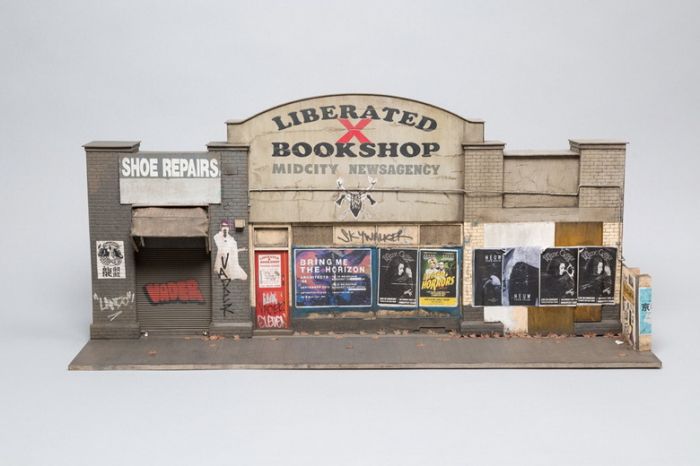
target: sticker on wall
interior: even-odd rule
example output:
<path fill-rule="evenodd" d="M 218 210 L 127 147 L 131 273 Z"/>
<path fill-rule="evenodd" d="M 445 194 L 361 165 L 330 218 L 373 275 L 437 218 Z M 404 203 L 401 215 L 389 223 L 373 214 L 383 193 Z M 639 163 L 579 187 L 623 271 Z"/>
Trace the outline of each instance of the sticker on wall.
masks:
<path fill-rule="evenodd" d="M 577 248 L 548 248 L 543 250 L 541 255 L 540 292 L 539 299 L 541 305 L 576 305 L 577 301 L 577 286 L 578 252 Z"/>
<path fill-rule="evenodd" d="M 578 303 L 589 304 L 614 304 L 614 298 L 615 288 L 616 256 L 617 252 L 615 248 L 585 247 L 579 249 L 578 267 L 579 271 L 578 290 Z"/>
<path fill-rule="evenodd" d="M 421 283 L 419 297 L 419 305 L 422 307 L 455 307 L 458 303 L 458 287 L 459 265 L 457 251 L 453 250 L 420 250 L 421 276 Z"/>
<path fill-rule="evenodd" d="M 245 248 L 239 249 L 236 241 L 230 233 L 229 223 L 223 220 L 220 225 L 220 231 L 214 235 L 213 239 L 217 249 L 216 259 L 214 265 L 214 272 L 223 280 L 247 280 L 247 274 L 239 264 L 238 253 L 247 249 Z"/>
<path fill-rule="evenodd" d="M 372 303 L 372 257 L 370 249 L 296 249 L 294 253 L 295 287 L 295 307 L 300 308 L 332 308 L 355 307 L 370 307 Z"/>
<path fill-rule="evenodd" d="M 265 254 L 261 253 L 257 255 L 258 267 L 258 286 L 265 288 L 280 288 L 282 285 L 282 278 L 281 257 L 279 253 L 271 254 Z"/>
<path fill-rule="evenodd" d="M 96 253 L 97 279 L 122 279 L 126 278 L 124 251 L 124 241 L 96 241 Z"/>
<path fill-rule="evenodd" d="M 378 303 L 381 306 L 410 307 L 415 308 L 417 305 L 418 253 L 417 249 L 379 249 L 379 280 Z"/>
<path fill-rule="evenodd" d="M 339 193 L 335 202 L 336 208 L 341 208 L 339 220 L 343 220 L 349 213 L 353 219 L 358 219 L 366 205 L 374 206 L 377 202 L 370 192 L 378 180 L 368 175 L 368 186 L 363 189 L 349 190 L 345 187 L 343 178 L 338 178 L 336 182 Z"/>
<path fill-rule="evenodd" d="M 640 287 L 639 290 L 639 332 L 640 336 L 652 334 L 652 310 L 651 306 L 652 296 L 652 289 L 649 287 Z"/>
<path fill-rule="evenodd" d="M 504 249 L 474 249 L 473 268 L 473 294 L 474 306 L 500 306 L 502 301 L 502 266 Z"/>
<path fill-rule="evenodd" d="M 520 247 L 507 249 L 504 254 L 503 263 L 502 305 L 507 306 L 534 306 L 538 305 L 539 285 L 540 248 L 536 247 Z"/>

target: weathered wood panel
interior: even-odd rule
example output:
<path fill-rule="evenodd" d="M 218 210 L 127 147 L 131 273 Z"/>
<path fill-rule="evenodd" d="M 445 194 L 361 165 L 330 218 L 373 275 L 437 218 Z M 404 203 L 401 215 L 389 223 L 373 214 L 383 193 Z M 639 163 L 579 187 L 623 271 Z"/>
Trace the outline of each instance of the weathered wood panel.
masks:
<path fill-rule="evenodd" d="M 599 222 L 562 222 L 555 225 L 555 246 L 572 246 L 603 245 L 603 223 Z M 575 322 L 599 322 L 602 318 L 602 308 L 599 306 L 576 306 L 578 307 L 572 308 Z"/>
<path fill-rule="evenodd" d="M 574 333 L 574 312 L 572 307 L 528 307 L 528 332 L 532 335 L 538 334 L 545 335 L 552 333 L 562 335 Z"/>

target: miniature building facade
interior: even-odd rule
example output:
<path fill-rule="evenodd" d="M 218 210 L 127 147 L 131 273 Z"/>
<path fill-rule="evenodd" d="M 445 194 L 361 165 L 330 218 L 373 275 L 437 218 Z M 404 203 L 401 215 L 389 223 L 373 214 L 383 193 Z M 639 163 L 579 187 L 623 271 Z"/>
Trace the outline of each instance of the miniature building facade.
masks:
<path fill-rule="evenodd" d="M 202 152 L 140 152 L 138 142 L 94 142 L 86 144 L 93 293 L 92 338 L 138 338 L 141 333 L 241 335 L 326 331 L 349 332 L 385 330 L 450 330 L 463 333 L 598 334 L 621 331 L 622 236 L 626 142 L 573 140 L 561 151 L 506 151 L 504 143 L 484 140 L 484 122 L 463 118 L 434 106 L 408 99 L 377 95 L 350 94 L 318 97 L 283 104 L 242 121 L 227 121 L 227 141 L 209 143 Z M 569 251 L 572 261 L 557 267 L 582 290 L 583 263 L 608 253 L 606 297 L 560 299 L 543 293 L 544 261 Z M 494 285 L 496 293 L 485 299 L 485 287 Z M 498 262 L 492 274 L 488 261 Z"/>

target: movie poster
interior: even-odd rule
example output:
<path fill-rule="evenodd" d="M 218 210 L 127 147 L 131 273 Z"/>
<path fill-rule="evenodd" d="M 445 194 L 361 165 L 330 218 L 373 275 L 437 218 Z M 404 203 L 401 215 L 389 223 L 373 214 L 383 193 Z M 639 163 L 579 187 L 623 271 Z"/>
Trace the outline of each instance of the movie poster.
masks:
<path fill-rule="evenodd" d="M 548 248 L 543 250 L 541 254 L 540 273 L 540 284 L 539 301 L 540 305 L 577 305 L 577 297 L 578 248 Z"/>
<path fill-rule="evenodd" d="M 459 264 L 457 251 L 453 250 L 420 250 L 421 276 L 421 282 L 419 298 L 419 303 L 421 307 L 456 307 L 458 304 L 458 294 Z"/>
<path fill-rule="evenodd" d="M 614 304 L 616 261 L 616 249 L 603 247 L 585 247 L 579 249 L 578 268 L 579 272 L 578 287 L 578 303 L 587 304 Z"/>
<path fill-rule="evenodd" d="M 379 280 L 378 303 L 381 306 L 410 307 L 417 308 L 418 254 L 417 249 L 379 249 Z"/>
<path fill-rule="evenodd" d="M 538 305 L 539 284 L 539 275 L 540 257 L 541 249 L 537 247 L 519 247 L 505 250 L 503 261 L 502 305 L 507 306 L 534 306 Z"/>
<path fill-rule="evenodd" d="M 372 257 L 370 249 L 295 249 L 294 254 L 295 286 L 295 307 L 300 308 L 331 308 L 354 307 L 370 307 L 372 303 Z"/>
<path fill-rule="evenodd" d="M 475 249 L 473 259 L 473 306 L 500 306 L 502 301 L 501 295 L 502 281 L 502 266 L 504 249 Z"/>

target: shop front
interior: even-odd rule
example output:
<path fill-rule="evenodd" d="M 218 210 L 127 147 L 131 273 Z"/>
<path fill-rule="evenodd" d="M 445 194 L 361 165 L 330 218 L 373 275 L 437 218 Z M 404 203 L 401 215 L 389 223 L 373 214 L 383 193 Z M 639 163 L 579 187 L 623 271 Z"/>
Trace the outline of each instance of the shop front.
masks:
<path fill-rule="evenodd" d="M 571 140 L 567 149 L 552 151 L 506 151 L 504 143 L 484 140 L 484 122 L 466 119 L 435 106 L 408 99 L 380 95 L 350 94 L 310 98 L 274 107 L 245 120 L 227 121 L 227 141 L 209 143 L 205 152 L 142 152 L 136 142 L 97 142 L 86 144 L 93 265 L 93 338 L 135 337 L 144 333 L 203 333 L 242 336 L 320 332 L 407 331 L 453 331 L 465 334 L 495 333 L 568 334 L 619 332 L 624 167 L 626 147 L 624 142 Z"/>

